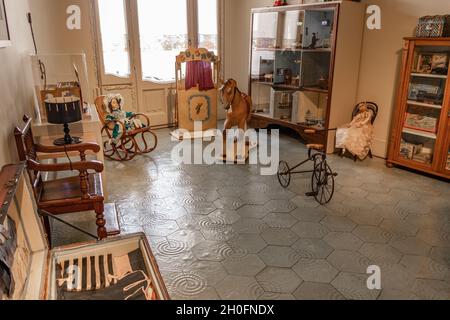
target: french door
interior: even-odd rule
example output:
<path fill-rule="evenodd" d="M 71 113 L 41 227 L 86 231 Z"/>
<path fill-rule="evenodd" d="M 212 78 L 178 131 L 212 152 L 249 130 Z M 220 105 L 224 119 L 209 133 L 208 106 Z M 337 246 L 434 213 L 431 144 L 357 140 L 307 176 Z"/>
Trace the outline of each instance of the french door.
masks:
<path fill-rule="evenodd" d="M 95 0 L 98 50 L 97 55 L 99 83 L 103 94 L 113 92 L 122 94 L 125 99 L 125 108 L 130 111 L 143 113 L 149 116 L 153 126 L 170 126 L 174 124 L 176 94 L 175 89 L 175 57 L 189 46 L 205 47 L 220 54 L 221 10 L 223 0 L 171 0 L 167 1 L 143 0 Z"/>

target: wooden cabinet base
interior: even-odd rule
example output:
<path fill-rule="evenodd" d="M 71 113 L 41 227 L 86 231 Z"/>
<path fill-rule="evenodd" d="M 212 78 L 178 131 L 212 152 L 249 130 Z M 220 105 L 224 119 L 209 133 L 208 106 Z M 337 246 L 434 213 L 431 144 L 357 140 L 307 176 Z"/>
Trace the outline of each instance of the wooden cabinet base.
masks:
<path fill-rule="evenodd" d="M 450 175 L 442 173 L 435 171 L 431 168 L 430 169 L 426 169 L 414 167 L 408 164 L 403 163 L 400 161 L 388 160 L 390 161 L 385 164 L 389 168 L 393 168 L 397 167 L 401 169 L 406 169 L 410 170 L 414 172 L 426 174 L 432 176 L 439 178 L 442 178 L 446 180 L 450 181 Z"/>

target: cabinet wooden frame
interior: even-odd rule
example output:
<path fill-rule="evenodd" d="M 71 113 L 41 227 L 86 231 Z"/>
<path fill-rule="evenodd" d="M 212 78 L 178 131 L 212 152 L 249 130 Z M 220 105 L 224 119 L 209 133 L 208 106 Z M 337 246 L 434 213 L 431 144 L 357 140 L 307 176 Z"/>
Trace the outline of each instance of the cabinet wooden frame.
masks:
<path fill-rule="evenodd" d="M 408 110 L 408 99 L 411 75 L 415 69 L 415 56 L 417 47 L 427 47 L 428 52 L 434 47 L 448 47 L 450 52 L 450 38 L 405 38 L 402 53 L 402 63 L 395 110 L 393 116 L 387 163 L 389 167 L 396 165 L 412 169 L 443 178 L 450 179 L 450 170 L 446 170 L 446 165 L 450 143 L 450 122 L 449 118 L 450 108 L 450 73 L 447 75 L 441 112 L 438 122 L 438 126 L 434 148 L 434 156 L 431 164 L 426 164 L 403 158 L 400 154 L 400 146 L 404 130 L 404 126 Z"/>

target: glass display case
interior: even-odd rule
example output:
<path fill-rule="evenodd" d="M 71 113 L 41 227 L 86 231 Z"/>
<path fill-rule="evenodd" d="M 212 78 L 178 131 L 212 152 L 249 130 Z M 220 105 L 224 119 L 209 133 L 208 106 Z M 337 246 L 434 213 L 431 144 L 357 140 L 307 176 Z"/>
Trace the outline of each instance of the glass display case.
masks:
<path fill-rule="evenodd" d="M 388 163 L 400 164 L 431 173 L 445 174 L 449 159 L 448 139 L 449 134 L 448 130 L 449 98 L 447 90 L 449 69 L 450 49 L 450 42 L 443 39 L 407 39 L 405 46 L 403 80 L 397 112 L 393 135 L 399 137 L 391 148 Z"/>
<path fill-rule="evenodd" d="M 328 89 L 332 48 L 331 49 L 335 23 L 334 24 L 335 8 L 328 8 L 314 9 L 305 10 L 291 10 L 279 12 L 262 12 L 253 14 L 251 78 L 251 91 L 256 111 L 269 116 L 275 116 L 270 106 L 275 104 L 271 99 L 275 97 L 273 90 L 317 91 L 326 94 Z M 283 112 L 283 120 L 288 119 Z"/>
<path fill-rule="evenodd" d="M 250 126 L 259 129 L 275 126 L 291 128 L 298 133 L 304 142 L 322 144 L 326 146 L 329 153 L 334 152 L 334 133 L 325 129 L 334 128 L 349 121 L 356 101 L 365 12 L 365 4 L 348 1 L 333 1 L 320 3 L 291 5 L 281 7 L 252 9 L 251 46 L 251 56 L 249 76 L 249 92 L 253 101 L 253 110 Z M 307 128 L 318 129 L 317 135 L 304 134 Z M 340 50 L 336 51 L 338 42 Z"/>

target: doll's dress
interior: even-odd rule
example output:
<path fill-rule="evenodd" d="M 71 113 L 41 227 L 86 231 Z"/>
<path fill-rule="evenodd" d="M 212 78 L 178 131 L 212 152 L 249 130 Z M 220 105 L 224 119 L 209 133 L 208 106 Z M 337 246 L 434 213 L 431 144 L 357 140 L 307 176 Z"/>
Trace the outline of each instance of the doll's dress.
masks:
<path fill-rule="evenodd" d="M 119 121 L 123 123 L 125 127 L 126 132 L 129 132 L 139 128 L 143 127 L 142 123 L 136 119 L 132 119 L 135 113 L 131 112 L 127 112 L 122 110 L 116 110 L 109 114 L 106 118 L 107 121 Z M 118 138 L 122 135 L 122 127 L 117 122 L 113 129 L 111 143 L 117 143 Z"/>

